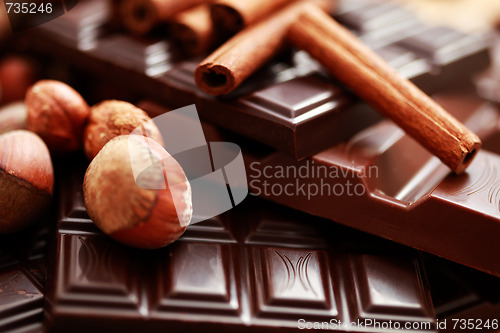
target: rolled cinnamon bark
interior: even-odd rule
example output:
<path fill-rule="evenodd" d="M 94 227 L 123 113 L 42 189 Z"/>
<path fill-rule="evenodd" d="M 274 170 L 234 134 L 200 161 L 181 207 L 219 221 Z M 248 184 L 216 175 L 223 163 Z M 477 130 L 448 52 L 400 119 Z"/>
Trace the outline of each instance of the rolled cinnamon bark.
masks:
<path fill-rule="evenodd" d="M 175 16 L 171 22 L 170 29 L 170 34 L 180 47 L 183 53 L 189 56 L 191 56 L 207 52 L 213 47 L 216 39 L 216 35 L 214 30 L 214 26 L 210 16 L 210 8 L 208 4 L 203 4 L 182 12 Z"/>
<path fill-rule="evenodd" d="M 157 25 L 171 19 L 178 13 L 200 4 L 210 2 L 213 0 L 123 0 L 121 6 L 121 15 L 123 24 L 127 30 L 136 35 L 143 35 L 151 31 Z"/>
<path fill-rule="evenodd" d="M 249 1 L 233 0 L 219 0 L 211 5 L 211 12 L 212 18 L 218 30 L 233 34 L 241 30 L 245 27 L 263 18 L 274 11 L 290 2 L 290 0 L 253 0 Z"/>
<path fill-rule="evenodd" d="M 305 50 L 318 60 L 336 78 L 347 86 L 381 113 L 392 120 L 455 172 L 459 174 L 463 172 L 471 162 L 482 145 L 479 138 L 412 83 L 403 77 L 374 52 L 367 47 L 346 29 L 319 9 L 312 6 L 306 6 L 299 19 L 291 25 L 287 38 L 296 46 Z"/>
<path fill-rule="evenodd" d="M 308 4 L 312 3 L 316 4 L 325 11 L 332 11 L 335 2 L 331 0 L 311 0 L 307 1 L 296 1 L 284 7 L 274 14 L 261 21 L 249 26 L 229 40 L 215 51 L 198 66 L 195 72 L 195 80 L 198 87 L 207 93 L 213 95 L 222 95 L 230 93 L 239 86 L 242 82 L 279 52 L 286 43 L 286 34 L 291 24 L 300 14 Z"/>

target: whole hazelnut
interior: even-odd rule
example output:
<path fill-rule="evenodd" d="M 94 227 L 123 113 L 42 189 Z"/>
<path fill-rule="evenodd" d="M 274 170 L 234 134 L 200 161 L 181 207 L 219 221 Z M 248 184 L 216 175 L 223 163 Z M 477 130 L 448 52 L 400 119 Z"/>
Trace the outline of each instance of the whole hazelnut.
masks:
<path fill-rule="evenodd" d="M 0 108 L 0 134 L 15 130 L 26 129 L 27 125 L 26 123 L 27 119 L 27 112 L 26 107 L 24 102 L 14 102 L 4 106 Z"/>
<path fill-rule="evenodd" d="M 86 155 L 90 161 L 96 156 L 106 143 L 117 136 L 130 134 L 142 124 L 145 135 L 161 144 L 163 143 L 161 133 L 146 112 L 127 102 L 114 100 L 110 100 L 102 102 L 91 108 L 89 120 L 84 136 L 84 149 Z"/>
<path fill-rule="evenodd" d="M 84 128 L 88 120 L 90 109 L 88 105 L 79 93 L 66 84 L 58 81 L 50 80 L 43 80 L 38 82 L 29 89 L 26 95 L 26 105 L 28 113 L 27 120 L 27 126 L 29 130 L 35 132 L 45 141 L 51 152 L 60 153 L 75 151 L 81 149 L 82 145 Z"/>
<path fill-rule="evenodd" d="M 10 56 L 3 58 L 0 62 L 0 102 L 2 103 L 12 103 L 11 102 L 23 100 L 28 89 L 32 85 L 35 80 L 36 74 L 35 66 L 28 60 L 19 56 Z"/>
<path fill-rule="evenodd" d="M 184 232 L 192 217 L 192 200 L 191 187 L 182 168 L 174 158 L 157 142 L 146 137 L 134 135 L 128 135 L 115 138 L 108 142 L 92 161 L 87 170 L 83 186 L 85 205 L 89 215 L 94 222 L 103 232 L 119 242 L 135 247 L 149 249 L 159 248 L 168 245 L 178 239 Z"/>
<path fill-rule="evenodd" d="M 36 134 L 23 130 L 19 130 L 0 135 L 0 234 L 16 232 L 26 227 L 36 220 L 46 210 L 50 203 L 53 191 L 54 177 L 50 154 L 46 145 Z"/>

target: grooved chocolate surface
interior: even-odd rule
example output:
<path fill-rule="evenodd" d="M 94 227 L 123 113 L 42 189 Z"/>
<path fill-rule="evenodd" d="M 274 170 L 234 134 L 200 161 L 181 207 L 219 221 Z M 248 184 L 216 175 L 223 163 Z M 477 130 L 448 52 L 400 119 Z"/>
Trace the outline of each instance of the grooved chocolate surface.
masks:
<path fill-rule="evenodd" d="M 58 249 L 50 273 L 52 283 L 48 293 L 47 322 L 52 331 L 83 331 L 95 328 L 126 332 L 138 330 L 157 331 L 180 328 L 184 331 L 194 331 L 203 327 L 210 331 L 249 331 L 257 329 L 266 331 L 280 326 L 284 331 L 297 330 L 299 318 L 309 321 L 347 321 L 375 319 L 385 322 L 428 322 L 434 326 L 435 316 L 427 284 L 417 253 L 394 244 L 303 214 L 254 198 L 247 199 L 244 204 L 223 215 L 189 227 L 184 236 L 170 247 L 156 251 L 139 251 L 120 245 L 100 233 L 86 215 L 82 201 L 81 186 L 84 168 L 69 173 L 62 183 L 60 218 L 57 236 Z M 333 331 L 346 331 L 338 328 Z"/>
<path fill-rule="evenodd" d="M 500 308 L 500 279 L 426 254 L 422 263 L 421 253 L 354 230 L 255 198 L 249 198 L 234 210 L 217 217 L 189 227 L 179 241 L 164 249 L 153 251 L 136 250 L 119 244 L 100 233 L 88 218 L 83 205 L 81 189 L 84 168 L 70 168 L 62 183 L 60 217 L 57 234 L 57 247 L 49 273 L 49 287 L 45 312 L 47 328 L 52 332 L 103 330 L 121 332 L 179 330 L 190 332 L 199 330 L 223 332 L 244 331 L 298 331 L 300 318 L 310 322 L 367 322 L 375 319 L 380 323 L 408 323 L 429 322 L 432 328 L 412 331 L 436 331 L 436 319 L 449 321 L 448 329 L 453 319 L 467 318 L 494 319 Z M 328 329 L 343 332 L 347 331 L 332 324 Z M 375 333 L 387 330 L 368 328 Z"/>
<path fill-rule="evenodd" d="M 54 34 L 58 42 L 68 46 L 83 50 L 87 50 L 95 47 L 97 38 L 104 34 L 104 25 L 110 18 L 110 11 L 106 1 L 96 0 L 88 0 L 76 1 L 66 1 L 66 7 L 65 14 L 53 20 L 43 24 L 41 28 Z M 73 9 L 78 3 L 78 6 Z"/>
<path fill-rule="evenodd" d="M 94 34 L 95 47 L 80 49 L 64 42 L 62 35 L 71 31 L 57 31 L 43 26 L 39 28 L 40 37 L 28 42 L 34 50 L 73 61 L 79 67 L 105 81 L 129 89 L 131 98 L 142 97 L 153 98 L 173 106 L 180 107 L 195 103 L 201 116 L 211 122 L 286 152 L 298 159 L 308 157 L 346 139 L 379 120 L 378 114 L 355 98 L 340 85 L 324 74 L 320 66 L 303 52 L 290 52 L 283 54 L 251 77 L 233 93 L 221 98 L 210 97 L 201 92 L 194 84 L 194 70 L 201 59 L 184 60 L 176 55 L 175 48 L 163 41 L 146 41 L 112 32 L 99 38 L 99 34 Z M 335 16 L 406 77 L 410 79 L 427 92 L 436 92 L 452 84 L 467 82 L 473 74 L 487 65 L 488 54 L 484 37 L 476 35 L 468 35 L 442 27 L 427 27 L 417 20 L 412 13 L 393 4 L 382 2 L 358 1 L 351 4 L 344 2 Z M 71 13 L 85 23 L 85 15 L 79 15 L 77 6 Z"/>

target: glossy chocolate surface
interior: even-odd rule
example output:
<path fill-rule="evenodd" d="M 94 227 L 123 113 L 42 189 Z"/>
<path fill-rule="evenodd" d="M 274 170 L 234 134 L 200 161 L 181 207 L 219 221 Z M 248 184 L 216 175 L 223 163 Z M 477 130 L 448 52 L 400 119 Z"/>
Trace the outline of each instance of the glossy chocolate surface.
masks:
<path fill-rule="evenodd" d="M 28 229 L 16 234 L 0 236 L 0 332 L 38 333 L 43 331 L 43 312 L 45 288 L 46 260 L 46 253 L 48 240 L 52 233 L 48 225 L 51 221 L 47 219 Z"/>
<path fill-rule="evenodd" d="M 208 121 L 286 152 L 299 159 L 310 156 L 346 139 L 379 120 L 380 116 L 324 73 L 318 64 L 303 52 L 294 52 L 283 55 L 255 74 L 233 93 L 222 98 L 215 98 L 205 95 L 195 86 L 193 72 L 201 59 L 184 60 L 176 55 L 175 49 L 165 41 L 146 41 L 111 32 L 95 41 L 95 48 L 79 49 L 61 41 L 63 33 L 43 27 L 38 28 L 39 35 L 28 43 L 36 51 L 71 60 L 81 68 L 91 73 L 100 79 L 131 91 L 131 96 L 153 98 L 173 106 L 180 107 L 195 103 L 201 116 Z M 448 28 L 423 26 L 410 12 L 394 5 L 381 2 L 351 1 L 343 3 L 337 13 L 337 18 L 374 49 L 393 66 L 427 92 L 435 92 L 455 83 L 467 81 L 477 70 L 487 67 L 488 57 L 485 39 L 481 36 L 466 35 Z M 86 22 L 83 13 L 80 17 L 82 24 Z"/>
<path fill-rule="evenodd" d="M 85 0 L 80 2 L 75 1 L 74 5 L 78 2 L 78 6 L 72 10 L 68 9 L 67 13 L 53 20 L 43 24 L 43 29 L 51 33 L 56 37 L 58 42 L 79 49 L 85 50 L 94 48 L 96 45 L 96 40 L 105 33 L 104 25 L 110 20 L 110 10 L 106 1 L 96 0 Z"/>
<path fill-rule="evenodd" d="M 482 137 L 485 147 L 462 176 L 454 175 L 436 158 L 431 155 L 392 123 L 383 121 L 359 133 L 351 139 L 324 151 L 302 162 L 298 162 L 281 152 L 252 155 L 258 148 L 245 149 L 245 142 L 240 143 L 246 153 L 250 190 L 267 199 L 371 233 L 418 249 L 423 250 L 500 277 L 500 264 L 498 260 L 500 227 L 500 207 L 498 139 L 498 109 L 474 96 L 452 94 L 436 96 L 436 100 L 452 112 Z"/>
<path fill-rule="evenodd" d="M 220 132 L 224 140 L 240 144 L 245 158 L 249 188 L 254 194 L 292 208 L 335 221 L 366 232 L 461 263 L 500 277 L 500 262 L 496 259 L 500 249 L 497 239 L 500 232 L 500 198 L 498 165 L 499 161 L 500 124 L 497 107 L 484 101 L 467 89 L 435 95 L 434 99 L 482 137 L 485 147 L 463 175 L 457 176 L 451 173 L 448 168 L 390 121 L 382 121 L 357 134 L 353 138 L 332 147 L 303 161 L 296 161 L 287 154 L 229 133 Z M 162 113 L 150 104 L 141 103 L 142 107 L 152 114 Z"/>
<path fill-rule="evenodd" d="M 79 168 L 69 168 L 60 188 L 60 215 L 57 232 L 57 251 L 52 254 L 45 312 L 47 329 L 51 332 L 102 330 L 121 332 L 180 330 L 188 332 L 200 330 L 218 332 L 249 331 L 296 331 L 306 322 L 331 323 L 376 320 L 380 323 L 411 323 L 428 322 L 432 331 L 436 331 L 437 318 L 441 321 L 463 318 L 494 319 L 500 308 L 500 279 L 429 255 L 422 256 L 418 252 L 346 227 L 255 198 L 248 198 L 241 206 L 220 216 L 189 227 L 179 241 L 164 249 L 153 251 L 136 250 L 119 244 L 102 234 L 89 219 L 84 207 L 81 185 L 85 168 L 82 162 Z M 331 331 L 346 332 L 344 328 L 329 325 Z M 369 328 L 374 332 L 384 332 L 388 330 Z"/>
<path fill-rule="evenodd" d="M 280 327 L 285 331 L 296 330 L 300 319 L 315 322 L 338 320 L 345 322 L 369 319 L 398 322 L 428 322 L 434 326 L 435 316 L 427 284 L 416 252 L 353 230 L 254 198 L 248 199 L 236 209 L 218 217 L 189 227 L 180 240 L 167 248 L 156 251 L 139 251 L 120 245 L 102 234 L 88 218 L 82 200 L 81 187 L 84 169 L 70 173 L 62 183 L 60 217 L 57 235 L 58 248 L 50 275 L 51 283 L 48 291 L 47 316 L 49 327 L 56 331 L 83 331 L 97 328 L 125 332 L 144 330 L 151 332 L 178 329 L 185 331 L 207 330 L 212 331 L 251 331 L 256 329 L 267 331 Z"/>

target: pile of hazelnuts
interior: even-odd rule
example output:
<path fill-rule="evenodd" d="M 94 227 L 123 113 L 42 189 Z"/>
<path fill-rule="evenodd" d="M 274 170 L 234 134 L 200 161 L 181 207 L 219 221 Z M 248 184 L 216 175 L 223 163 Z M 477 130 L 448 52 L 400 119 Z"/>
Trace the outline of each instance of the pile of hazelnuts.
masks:
<path fill-rule="evenodd" d="M 119 242 L 135 247 L 152 249 L 166 246 L 178 239 L 184 232 L 192 217 L 192 204 L 191 187 L 181 166 L 164 148 L 161 133 L 154 123 L 144 111 L 127 102 L 112 100 L 104 101 L 91 108 L 79 93 L 65 83 L 52 80 L 41 80 L 30 86 L 27 90 L 23 104 L 8 107 L 0 112 L 0 199 L 0 234 L 18 232 L 36 221 L 49 207 L 53 196 L 54 176 L 52 157 L 83 149 L 90 162 L 84 179 L 83 190 L 85 203 L 89 216 L 102 231 Z M 142 166 L 145 171 L 140 174 L 142 186 L 137 180 L 137 170 L 133 167 Z M 139 127 L 141 135 L 135 135 Z"/>

